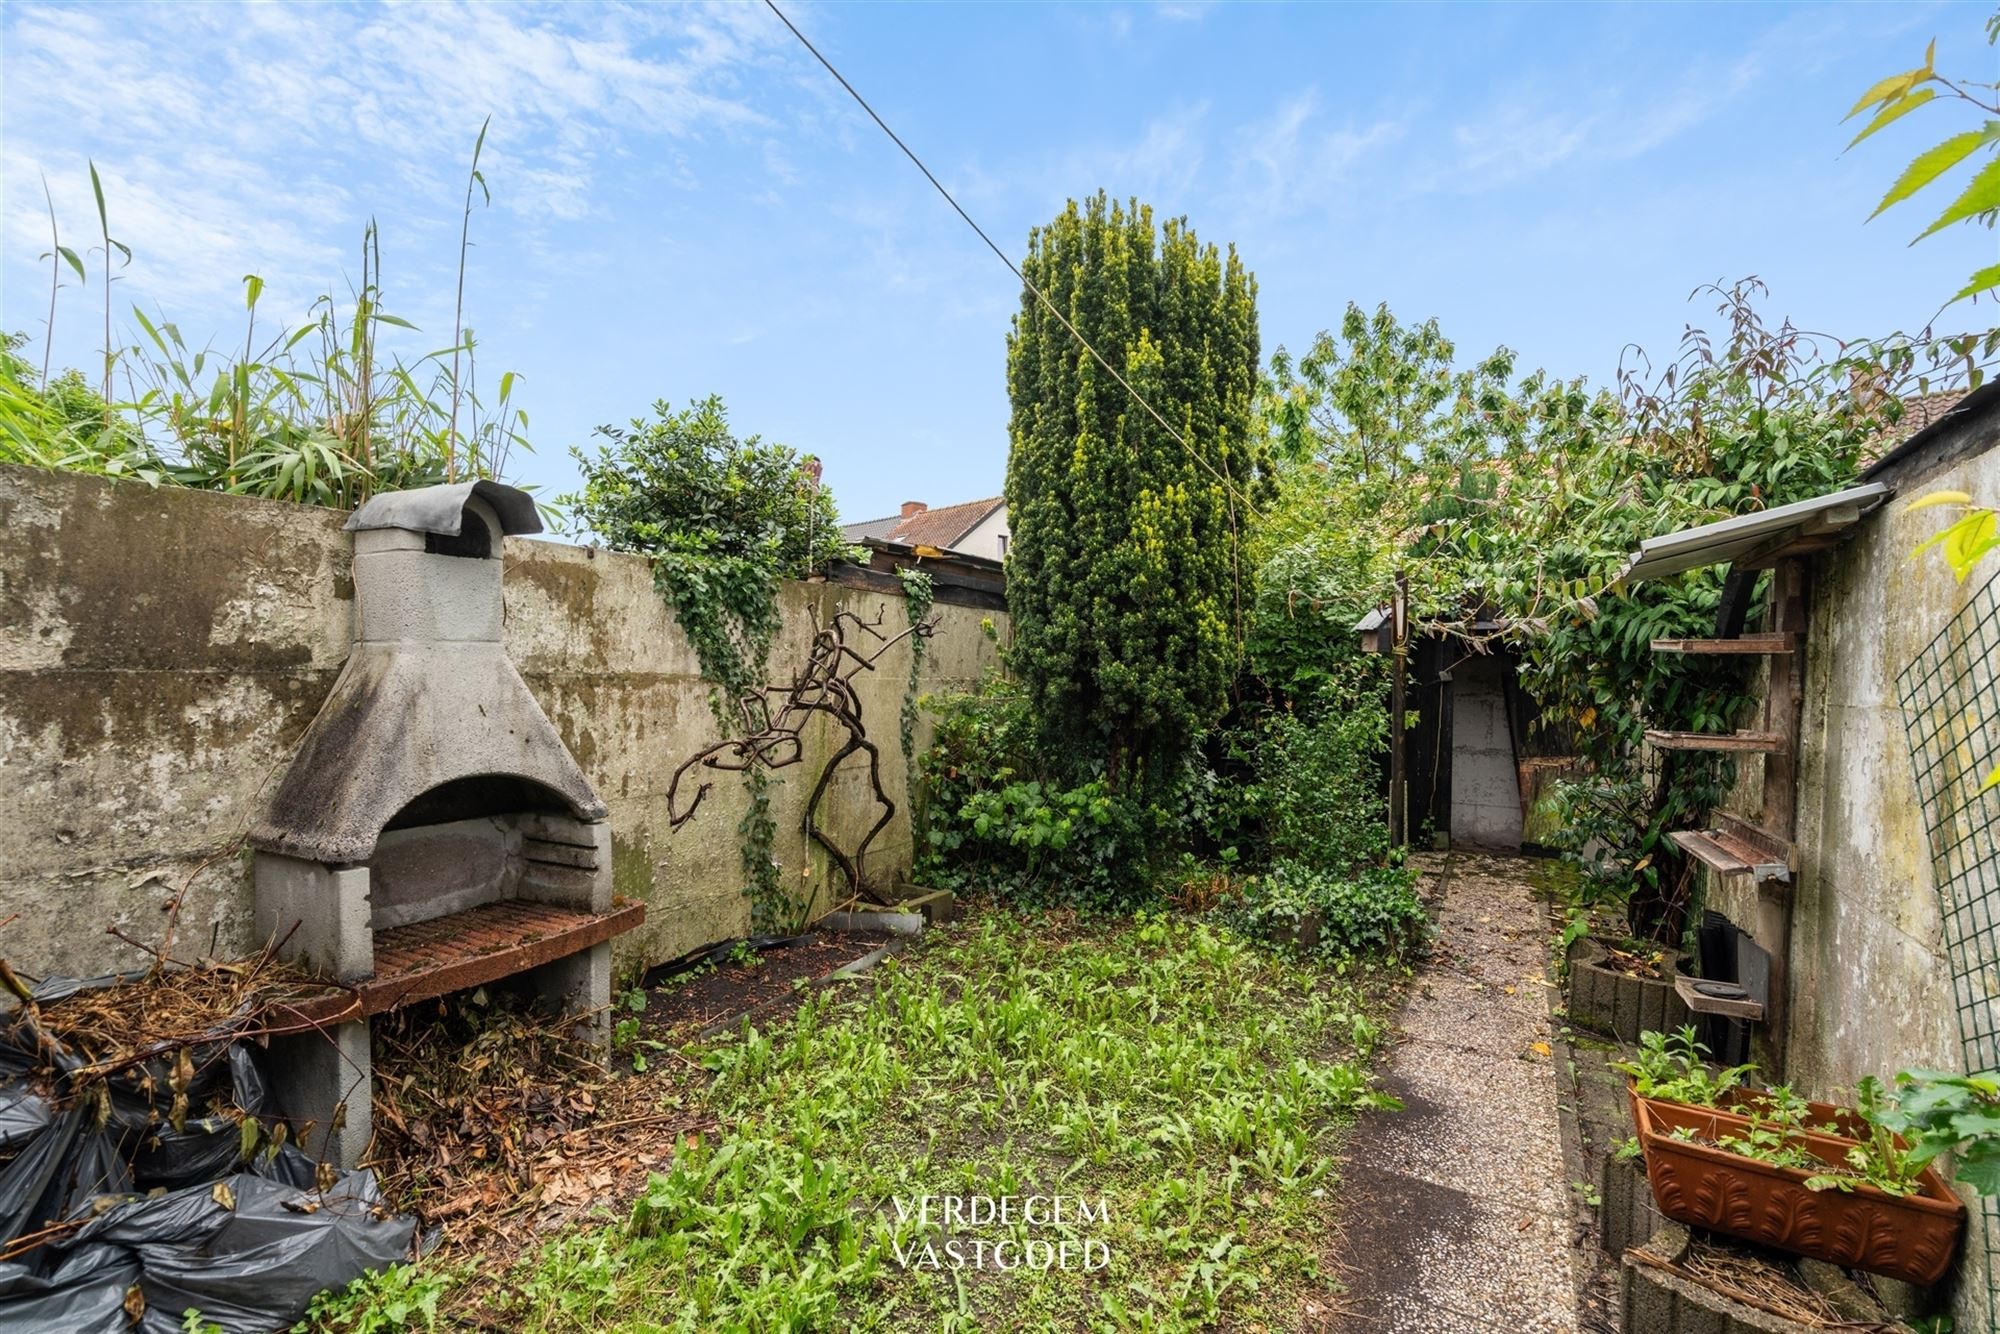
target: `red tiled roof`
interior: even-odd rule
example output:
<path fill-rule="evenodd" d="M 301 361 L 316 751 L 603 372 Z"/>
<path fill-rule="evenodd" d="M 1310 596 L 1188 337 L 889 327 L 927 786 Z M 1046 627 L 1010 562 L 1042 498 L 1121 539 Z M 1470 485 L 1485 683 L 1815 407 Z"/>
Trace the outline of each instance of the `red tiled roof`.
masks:
<path fill-rule="evenodd" d="M 1962 388 L 1904 397 L 1902 414 L 1895 423 L 1880 430 L 1862 448 L 1860 462 L 1865 466 L 1889 454 L 1906 441 L 1938 421 L 1966 396 L 1967 391 Z"/>
<path fill-rule="evenodd" d="M 1934 423 L 1964 399 L 1967 390 L 1953 389 L 1905 399 L 1905 410 L 1895 429 L 1900 438 L 1905 438 Z"/>
<path fill-rule="evenodd" d="M 1002 496 L 924 510 L 905 518 L 893 529 L 883 536 L 885 540 L 910 546 L 925 545 L 947 550 L 1006 502 Z"/>

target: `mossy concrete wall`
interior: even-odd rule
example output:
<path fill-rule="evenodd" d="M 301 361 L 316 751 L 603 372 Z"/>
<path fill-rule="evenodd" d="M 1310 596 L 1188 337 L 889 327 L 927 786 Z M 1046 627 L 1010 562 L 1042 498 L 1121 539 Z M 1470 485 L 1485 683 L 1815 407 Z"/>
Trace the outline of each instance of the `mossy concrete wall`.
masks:
<path fill-rule="evenodd" d="M 1815 1098 L 1845 1097 L 1861 1077 L 1920 1067 L 1962 1069 L 1962 1052 L 1923 808 L 1919 804 L 1897 678 L 1993 573 L 1990 566 L 1961 585 L 1935 552 L 1912 558 L 1915 549 L 1951 520 L 1949 510 L 1904 511 L 1905 502 L 1937 489 L 1960 489 L 1989 503 L 2000 498 L 1999 430 L 1981 451 L 1934 468 L 1913 467 L 1889 479 L 1899 494 L 1862 521 L 1846 544 L 1810 562 L 1795 843 L 1800 867 L 1792 890 L 1787 1078 L 1802 1093 Z M 1976 1209 L 1958 1310 L 1961 1328 L 1985 1328 L 1981 1229 Z M 1755 890 L 1708 879 L 1708 902 L 1747 930 L 1757 923 Z M 1729 807 L 1754 821 L 1762 804 L 1762 762 L 1743 759 Z M 1754 668 L 1759 694 L 1768 670 Z"/>
<path fill-rule="evenodd" d="M 106 929 L 157 944 L 174 894 L 189 887 L 178 930 L 182 950 L 236 952 L 253 947 L 247 857 L 239 843 L 332 684 L 350 647 L 353 595 L 343 514 L 285 504 L 0 466 L 0 920 L 0 955 L 24 972 L 90 974 L 133 965 L 145 956 Z M 649 905 L 646 927 L 618 942 L 617 962 L 629 970 L 748 930 L 737 828 L 746 798 L 727 775 L 691 821 L 671 829 L 664 794 L 674 768 L 715 736 L 708 691 L 692 649 L 656 593 L 644 560 L 552 542 L 508 539 L 505 554 L 505 637 L 511 658 L 612 811 L 617 891 Z M 897 816 L 871 848 L 866 873 L 886 880 L 906 872 L 913 851 L 899 721 L 911 660 L 905 643 L 855 682 Z M 772 775 L 777 859 L 786 884 L 817 913 L 834 906 L 829 860 L 803 833 L 803 803 L 837 732 L 824 718 L 811 724 L 806 762 Z M 784 627 L 772 656 L 772 679 L 788 680 L 810 641 L 812 615 L 848 610 L 892 633 L 908 623 L 902 598 L 833 584 L 797 583 L 782 588 Z M 1005 615 L 940 604 L 919 690 L 973 684 L 998 658 L 985 618 L 1005 637 Z M 877 816 L 864 771 L 852 758 L 835 777 L 822 815 L 849 848 Z"/>
<path fill-rule="evenodd" d="M 1937 509 L 1908 514 L 1894 501 L 1865 518 L 1845 545 L 1811 562 L 1795 836 L 1799 867 L 1792 890 L 1787 1075 L 1812 1095 L 1851 1088 L 1858 1078 L 1914 1066 L 1953 1066 L 1960 1062 L 1960 1047 L 1923 810 L 1919 804 L 1896 678 L 1969 599 L 1978 583 L 1959 584 L 1935 555 L 1913 560 L 1910 553 L 1945 521 Z M 1925 484 L 2000 496 L 2000 451 L 1954 469 Z M 1748 930 L 1756 925 L 1756 892 L 1745 883 L 1708 878 L 1708 902 Z M 1758 819 L 1763 793 L 1761 759 L 1738 760 L 1739 777 L 1728 805 L 1747 819 Z M 1760 697 L 1766 670 L 1746 665 Z"/>

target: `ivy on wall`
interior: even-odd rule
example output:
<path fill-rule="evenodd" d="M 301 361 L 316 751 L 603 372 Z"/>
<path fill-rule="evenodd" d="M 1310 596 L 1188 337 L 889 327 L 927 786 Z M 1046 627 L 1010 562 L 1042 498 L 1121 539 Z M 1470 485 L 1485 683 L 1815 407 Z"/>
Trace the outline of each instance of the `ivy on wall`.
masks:
<path fill-rule="evenodd" d="M 667 792 L 669 816 L 675 828 L 692 818 L 713 786 L 707 774 L 738 772 L 754 776 L 807 761 L 805 730 L 815 717 L 827 718 L 844 734 L 819 766 L 805 805 L 804 829 L 837 866 L 851 896 L 869 892 L 863 873 L 868 846 L 888 827 L 898 807 L 883 783 L 880 748 L 867 736 L 862 699 L 853 682 L 860 673 L 874 671 L 883 655 L 903 640 L 920 641 L 934 631 L 933 621 L 915 620 L 893 636 L 882 628 L 886 607 L 869 620 L 848 611 L 835 611 L 823 624 L 814 609 L 811 648 L 787 685 L 760 684 L 741 699 L 744 732 L 717 740 L 683 761 L 671 778 Z M 877 816 L 850 848 L 819 820 L 820 811 L 835 774 L 844 761 L 861 755 Z M 752 836 L 773 832 L 754 804 L 743 824 L 747 860 Z M 795 917 L 776 925 L 788 929 L 800 924 Z M 760 831 L 754 826 L 761 817 L 767 827 Z M 693 793 L 683 792 L 692 777 Z"/>
<path fill-rule="evenodd" d="M 579 530 L 594 534 L 612 549 L 643 554 L 650 559 L 657 591 L 675 615 L 712 687 L 710 705 L 724 737 L 748 735 L 760 724 L 749 705 L 765 675 L 770 651 L 781 624 L 778 596 L 781 580 L 806 576 L 835 559 L 864 557 L 841 537 L 833 497 L 819 482 L 817 461 L 783 445 L 732 434 L 721 397 L 712 395 L 677 411 L 663 401 L 655 404 L 655 417 L 597 429 L 602 442 L 594 453 L 575 449 L 585 484 L 580 492 L 562 498 Z M 738 828 L 745 894 L 751 901 L 754 930 L 787 930 L 804 910 L 787 895 L 777 859 L 767 765 L 754 763 L 741 767 L 750 802 Z"/>
<path fill-rule="evenodd" d="M 906 773 L 914 774 L 913 760 L 916 728 L 919 720 L 919 689 L 922 669 L 929 641 L 928 634 L 911 635 L 911 658 L 907 685 L 901 708 L 899 737 Z M 928 573 L 904 567 L 896 572 L 904 592 L 906 624 L 914 628 L 926 621 L 935 602 L 934 584 Z"/>

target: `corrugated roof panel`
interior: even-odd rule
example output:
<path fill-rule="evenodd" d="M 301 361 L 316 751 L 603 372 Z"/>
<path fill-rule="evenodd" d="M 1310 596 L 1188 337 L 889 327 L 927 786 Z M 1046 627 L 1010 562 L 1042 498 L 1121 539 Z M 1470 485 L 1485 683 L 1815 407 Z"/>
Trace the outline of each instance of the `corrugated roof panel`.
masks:
<path fill-rule="evenodd" d="M 1781 549 L 1785 542 L 1813 534 L 1834 534 L 1845 530 L 1886 500 L 1891 490 L 1881 483 L 1868 483 L 1816 498 L 1648 539 L 1635 554 L 1622 577 L 1627 583 L 1662 577 L 1698 567 L 1731 562 L 1760 549 Z M 1850 518 L 1838 514 L 1843 508 L 1855 511 Z"/>

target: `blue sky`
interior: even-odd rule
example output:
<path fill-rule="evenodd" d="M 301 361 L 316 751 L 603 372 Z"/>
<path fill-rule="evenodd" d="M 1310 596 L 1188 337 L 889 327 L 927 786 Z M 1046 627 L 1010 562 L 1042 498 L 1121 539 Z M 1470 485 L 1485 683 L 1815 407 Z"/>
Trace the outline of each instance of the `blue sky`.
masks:
<path fill-rule="evenodd" d="M 737 427 L 817 453 L 849 519 L 998 493 L 1005 469 L 1004 341 L 1017 284 L 761 6 L 44 6 L 17 2 L 0 10 L 0 327 L 41 335 L 47 297 L 42 171 L 71 245 L 95 224 L 85 160 L 104 173 L 115 234 L 137 252 L 115 293 L 226 345 L 241 337 L 241 275 L 266 278 L 265 321 L 351 278 L 364 221 L 379 218 L 390 308 L 423 328 L 416 351 L 448 343 L 460 191 L 477 126 L 493 116 L 485 166 L 494 204 L 476 213 L 467 302 L 485 376 L 516 370 L 538 452 L 516 471 L 556 491 L 575 481 L 567 447 L 664 399 L 723 393 Z M 1440 319 L 1467 358 L 1505 342 L 1530 366 L 1609 381 L 1627 344 L 1670 352 L 1698 284 L 1756 273 L 1771 285 L 1773 311 L 1842 336 L 1919 326 L 1997 246 L 1992 232 L 1964 228 L 1908 249 L 1926 217 L 1863 220 L 1904 161 L 1960 124 L 1921 111 L 1847 157 L 1840 118 L 1862 88 L 1939 44 L 1939 67 L 1994 78 L 1981 5 L 1761 6 L 793 5 L 791 14 L 998 239 L 1018 255 L 1030 228 L 1098 186 L 1187 216 L 1204 240 L 1234 241 L 1259 280 L 1264 347 L 1302 346 L 1352 301 Z M 102 295 L 92 283 L 60 293 L 57 360 L 91 364 Z M 1959 307 L 1949 324 L 1991 323 L 1987 310 Z"/>

